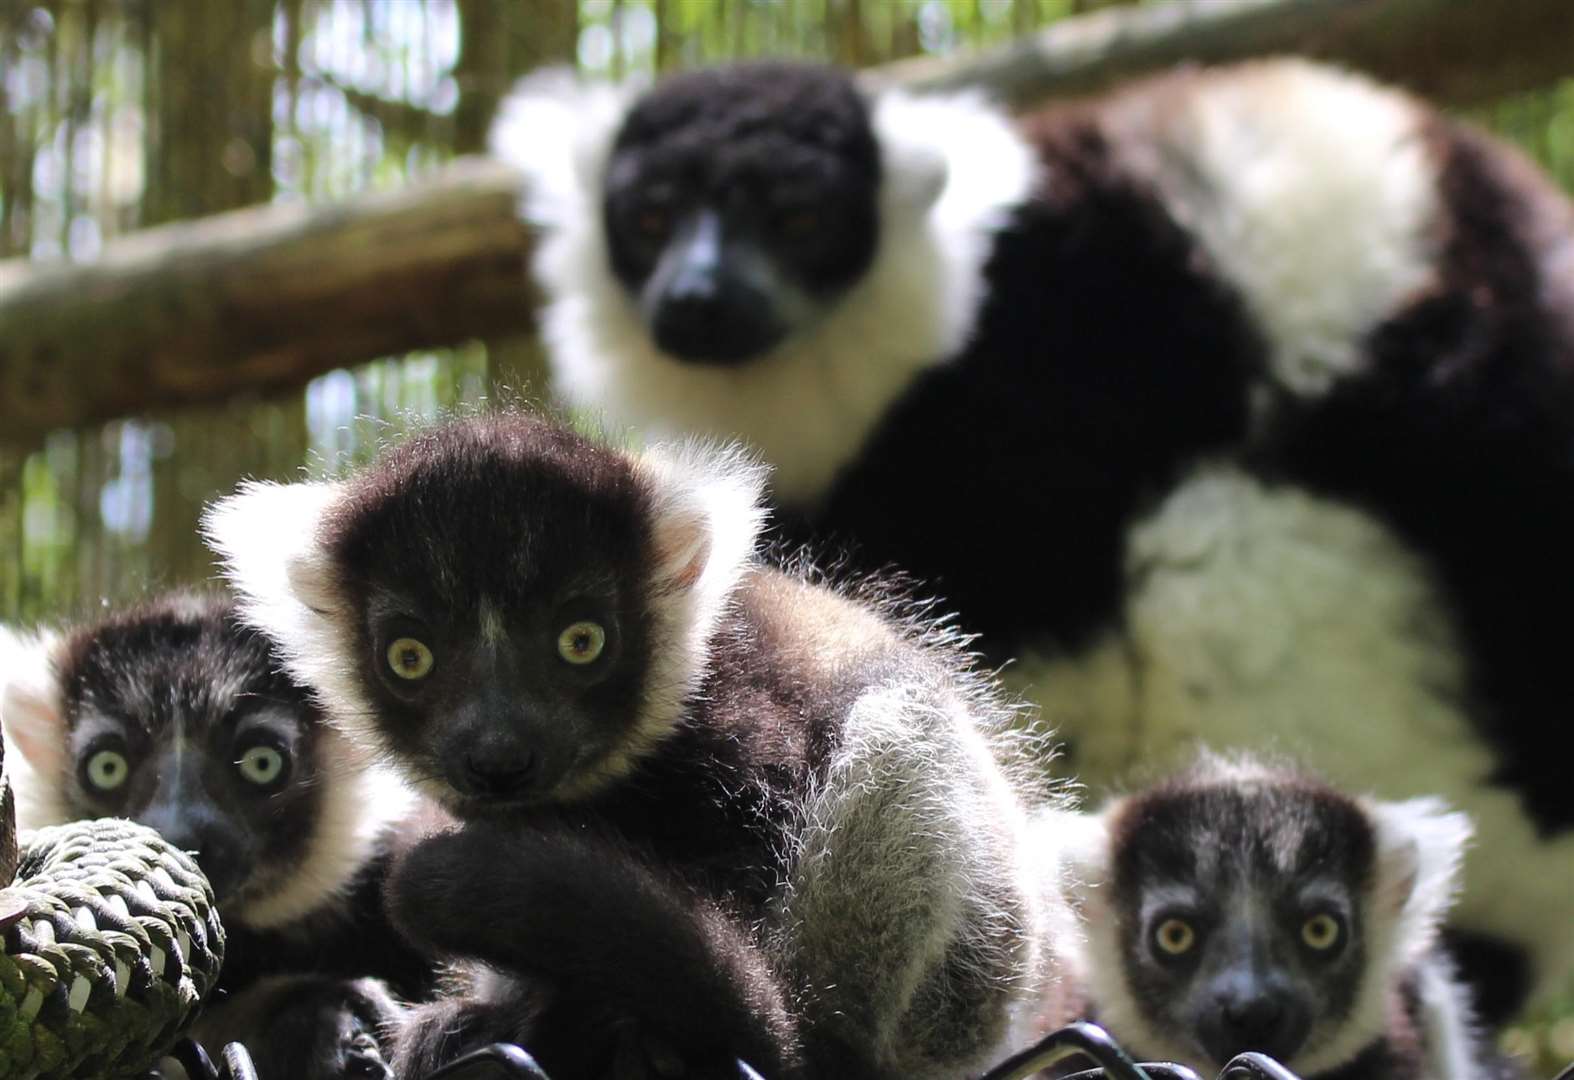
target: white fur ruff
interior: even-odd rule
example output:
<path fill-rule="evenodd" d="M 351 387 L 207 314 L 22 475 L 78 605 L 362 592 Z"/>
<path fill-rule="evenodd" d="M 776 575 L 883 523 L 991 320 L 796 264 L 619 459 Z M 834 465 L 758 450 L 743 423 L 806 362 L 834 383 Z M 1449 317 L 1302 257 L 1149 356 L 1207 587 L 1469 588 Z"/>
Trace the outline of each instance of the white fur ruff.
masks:
<path fill-rule="evenodd" d="M 1346 789 L 1398 800 L 1435 795 L 1468 815 L 1485 841 L 1466 859 L 1465 892 L 1451 922 L 1525 944 L 1547 979 L 1574 968 L 1574 919 L 1568 918 L 1574 836 L 1539 837 L 1513 791 L 1488 784 L 1495 758 L 1469 719 L 1456 632 L 1425 566 L 1377 521 L 1351 508 L 1294 489 L 1270 487 L 1228 466 L 1199 469 L 1131 533 L 1127 547 L 1125 627 L 1075 657 L 1039 655 L 1006 670 L 1006 682 L 1043 708 L 1045 721 L 1069 741 L 1063 766 L 1098 792 L 1179 768 L 1205 745 L 1292 756 Z"/>
<path fill-rule="evenodd" d="M 602 168 L 621 113 L 607 106 L 609 91 L 590 89 L 578 107 L 556 87 L 548 96 L 527 84 L 508 106 L 493 138 L 494 152 L 527 173 L 526 212 L 545 228 L 534 269 L 549 298 L 542 324 L 558 392 L 575 405 L 604 413 L 617 426 L 633 426 L 655 436 L 695 435 L 750 443 L 774 465 L 776 497 L 803 504 L 824 493 L 839 468 L 856 454 L 891 401 L 924 369 L 952 357 L 964 343 L 982 296 L 981 267 L 1008 212 L 1028 195 L 1036 176 L 1034 156 L 1003 114 L 973 95 L 926 99 L 886 93 L 873 101 L 873 121 L 882 150 L 881 239 L 871 270 L 813 324 L 763 356 L 731 370 L 684 364 L 657 351 L 628 293 L 610 272 L 599 204 Z M 548 133 L 570 128 L 573 140 L 553 140 Z"/>
<path fill-rule="evenodd" d="M 252 481 L 242 484 L 237 492 L 210 505 L 202 517 L 203 537 L 219 556 L 225 574 L 235 591 L 242 619 L 271 637 L 292 677 L 315 692 L 331 723 L 348 733 L 363 752 L 377 753 L 381 747 L 374 711 L 360 686 L 358 658 L 353 655 L 353 619 L 337 589 L 334 571 L 319 535 L 324 516 L 343 495 L 343 485 L 335 482 L 276 483 Z"/>
<path fill-rule="evenodd" d="M 63 736 L 62 706 L 53 654 L 60 641 L 52 632 L 23 633 L 0 626 L 0 728 L 4 737 L 4 773 L 11 786 L 15 802 L 18 830 L 66 823 L 72 818 L 64 798 L 67 762 Z"/>
<path fill-rule="evenodd" d="M 1441 236 L 1436 170 L 1421 131 L 1423 112 L 1410 98 L 1358 76 L 1306 61 L 1274 60 L 1206 74 L 1158 108 L 1138 94 L 1130 101 L 1155 128 L 1122 144 L 1143 174 L 1153 176 L 1176 219 L 1196 235 L 1221 274 L 1239 291 L 1270 346 L 1269 370 L 1278 387 L 1296 395 L 1315 396 L 1363 366 L 1365 335 L 1433 281 Z"/>

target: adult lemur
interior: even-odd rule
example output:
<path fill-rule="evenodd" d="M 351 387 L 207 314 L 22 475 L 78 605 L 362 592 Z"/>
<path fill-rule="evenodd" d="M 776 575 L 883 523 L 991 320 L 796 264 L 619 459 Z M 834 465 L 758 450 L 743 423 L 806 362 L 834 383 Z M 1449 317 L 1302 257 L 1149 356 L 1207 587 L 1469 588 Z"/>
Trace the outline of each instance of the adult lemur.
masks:
<path fill-rule="evenodd" d="M 470 993 L 427 1011 L 412 1025 L 402 1063 L 412 1076 L 476 1043 L 505 1037 L 526 1043 L 555 1077 L 602 1076 L 626 1048 L 652 1039 L 700 1070 L 743 1058 L 770 1077 L 955 1077 L 979 1069 L 1027 1033 L 1033 997 L 1052 979 L 1056 921 L 1067 917 L 1025 837 L 1027 792 L 1001 763 L 1019 755 L 998 690 L 968 667 L 943 630 L 754 561 L 762 471 L 737 453 L 694 446 L 635 454 L 605 447 L 539 416 L 502 414 L 444 425 L 413 436 L 344 482 L 248 487 L 211 509 L 205 525 L 252 622 L 277 640 L 291 673 L 315 687 L 336 723 L 470 822 L 417 848 L 389 885 L 395 921 L 434 951 L 482 960 L 511 977 L 480 979 Z"/>
<path fill-rule="evenodd" d="M 1133 764 L 1182 758 L 1196 741 L 1289 749 L 1348 786 L 1397 798 L 1436 791 L 1471 813 L 1485 842 L 1473 857 L 1458 925 L 1523 945 L 1544 978 L 1574 965 L 1574 789 L 1565 776 L 1574 748 L 1561 682 L 1574 577 L 1574 227 L 1568 202 L 1508 147 L 1356 75 L 1286 60 L 1172 74 L 1092 101 L 1056 106 L 1015 124 L 974 95 L 929 98 L 861 90 L 836 69 L 770 63 L 681 74 L 636 99 L 536 79 L 506 106 L 494 146 L 530 174 L 526 210 L 544 226 L 536 268 L 549 300 L 543 323 L 558 391 L 575 405 L 649 432 L 745 438 L 775 467 L 774 497 L 816 535 L 846 540 L 864 565 L 897 564 L 940 590 L 998 658 L 1026 657 L 1011 673 L 1071 742 L 1070 768 L 1098 786 Z M 1504 955 L 1489 970 L 1526 975 L 1528 960 Z"/>
<path fill-rule="evenodd" d="M 1387 802 L 1349 797 L 1302 771 L 1257 760 L 1206 757 L 1186 772 L 1112 802 L 1096 815 L 1045 815 L 1046 845 L 1066 852 L 1087 942 L 1072 961 L 1085 980 L 1094 1015 L 1136 1054 L 1184 1062 L 1210 1076 L 1243 1051 L 1268 1052 L 1303 1076 L 1361 1080 L 1473 1080 L 1514 1074 L 1477 1030 L 1465 995 L 1437 944 L 1438 925 L 1454 898 L 1470 822 L 1432 798 Z"/>
<path fill-rule="evenodd" d="M 342 734 L 327 726 L 303 686 L 285 675 L 265 636 L 240 624 L 229 598 L 176 592 L 60 633 L 25 637 L 0 633 L 0 724 L 13 752 L 19 823 L 26 828 L 98 816 L 127 817 L 157 829 L 171 842 L 193 852 L 213 887 L 228 938 L 224 970 L 199 1032 L 212 1046 L 238 1037 L 249 1044 L 264 1075 L 322 1080 L 387 1075 L 376 1031 L 395 1011 L 381 977 L 406 994 L 421 990 L 431 966 L 395 937 L 382 917 L 381 882 L 396 830 L 407 823 L 414 801 L 389 773 L 370 767 Z"/>

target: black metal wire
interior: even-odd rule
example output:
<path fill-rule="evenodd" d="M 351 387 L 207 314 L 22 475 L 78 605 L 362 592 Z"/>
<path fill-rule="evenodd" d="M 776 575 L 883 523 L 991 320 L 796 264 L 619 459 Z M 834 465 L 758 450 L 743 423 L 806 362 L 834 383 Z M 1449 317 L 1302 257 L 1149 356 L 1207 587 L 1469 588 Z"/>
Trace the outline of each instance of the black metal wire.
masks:
<path fill-rule="evenodd" d="M 1093 1061 L 1109 1080 L 1151 1080 L 1149 1074 L 1128 1055 L 1103 1028 L 1088 1022 L 1077 1022 L 1050 1033 L 1033 1046 L 1011 1057 L 985 1074 L 980 1080 L 1023 1080 L 1044 1069 L 1079 1054 Z M 1189 1076 L 1182 1075 L 1178 1080 L 1196 1080 L 1194 1073 Z"/>
<path fill-rule="evenodd" d="M 180 1040 L 172 1049 L 170 1054 L 180 1065 L 190 1080 L 218 1080 L 218 1073 L 205 1049 L 194 1039 L 188 1037 Z"/>
<path fill-rule="evenodd" d="M 1062 1075 L 1058 1080 L 1202 1080 L 1196 1072 L 1184 1065 L 1171 1062 L 1135 1062 L 1105 1029 L 1088 1022 L 1078 1022 L 1059 1029 L 984 1074 L 977 1080 L 1023 1080 L 1077 1055 L 1093 1061 L 1096 1067 Z M 512 1043 L 496 1043 L 466 1054 L 428 1075 L 424 1080 L 461 1080 L 475 1070 L 491 1068 L 511 1080 L 550 1080 L 549 1076 L 526 1050 Z M 176 1044 L 170 1054 L 183 1068 L 190 1080 L 259 1080 L 254 1063 L 242 1043 L 225 1045 L 218 1068 L 201 1045 L 187 1037 Z M 1231 1058 L 1216 1080 L 1302 1080 L 1298 1075 L 1267 1054 L 1248 1052 Z M 765 1080 L 760 1074 L 746 1063 L 738 1061 L 738 1080 Z M 1552 1080 L 1574 1080 L 1574 1064 L 1570 1064 Z"/>
<path fill-rule="evenodd" d="M 189 1080 L 258 1080 L 258 1075 L 252 1058 L 245 1046 L 237 1042 L 226 1044 L 220 1054 L 221 1065 L 216 1066 L 202 1045 L 190 1037 L 180 1040 L 169 1053 L 181 1066 Z"/>
<path fill-rule="evenodd" d="M 1244 1052 L 1231 1059 L 1220 1073 L 1219 1080 L 1300 1080 L 1297 1075 L 1275 1059 L 1265 1054 L 1256 1052 Z"/>
<path fill-rule="evenodd" d="M 491 1067 L 516 1080 L 551 1080 L 535 1059 L 520 1047 L 511 1043 L 495 1043 L 464 1055 L 428 1075 L 427 1080 L 449 1080 L 460 1077 L 472 1070 L 485 1067 Z"/>
<path fill-rule="evenodd" d="M 221 1049 L 222 1071 L 219 1080 L 258 1080 L 258 1074 L 252 1058 L 245 1046 L 238 1042 L 231 1042 Z"/>
<path fill-rule="evenodd" d="M 1140 1062 L 1138 1067 L 1149 1076 L 1150 1080 L 1201 1080 L 1197 1073 L 1185 1065 L 1171 1062 Z M 1101 1066 L 1059 1076 L 1058 1080 L 1104 1080 L 1106 1073 Z"/>

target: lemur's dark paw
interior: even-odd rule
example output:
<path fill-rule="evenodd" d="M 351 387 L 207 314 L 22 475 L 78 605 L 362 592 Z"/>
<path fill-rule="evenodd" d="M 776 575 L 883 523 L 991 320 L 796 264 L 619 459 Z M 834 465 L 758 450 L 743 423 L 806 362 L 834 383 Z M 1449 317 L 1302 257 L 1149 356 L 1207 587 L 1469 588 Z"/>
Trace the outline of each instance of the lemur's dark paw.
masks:
<path fill-rule="evenodd" d="M 392 1070 L 383 1057 L 381 1049 L 374 1034 L 360 1029 L 341 1044 L 339 1051 L 339 1067 L 336 1075 L 344 1080 L 391 1080 Z"/>

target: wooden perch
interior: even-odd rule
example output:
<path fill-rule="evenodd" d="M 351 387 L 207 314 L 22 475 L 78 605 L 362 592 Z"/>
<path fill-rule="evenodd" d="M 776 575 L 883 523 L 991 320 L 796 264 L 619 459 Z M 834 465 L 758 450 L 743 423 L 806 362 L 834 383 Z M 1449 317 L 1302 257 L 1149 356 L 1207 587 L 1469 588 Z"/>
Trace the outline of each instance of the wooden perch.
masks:
<path fill-rule="evenodd" d="M 1303 0 L 1196 0 L 1131 8 L 1115 8 L 1064 21 L 1001 48 L 943 58 L 918 58 L 886 65 L 872 73 L 880 80 L 924 91 L 979 87 L 1020 108 L 1052 98 L 1086 94 L 1149 71 L 1186 61 L 1221 62 L 1271 54 L 1300 53 L 1349 65 L 1448 105 L 1470 105 L 1545 86 L 1574 70 L 1574 3 L 1562 0 Z"/>
<path fill-rule="evenodd" d="M 269 205 L 146 230 L 109 245 L 95 264 L 33 267 L 22 261 L 0 263 L 0 442 L 30 444 L 51 428 L 171 406 L 299 385 L 327 370 L 387 354 L 533 328 L 535 303 L 525 276 L 531 237 L 516 212 L 520 180 L 512 169 L 486 159 L 466 159 L 402 190 L 328 207 Z"/>
<path fill-rule="evenodd" d="M 401 191 L 323 208 L 271 206 L 155 229 L 115 242 L 94 265 L 34 267 L 22 261 L 0 264 L 0 443 L 34 445 L 47 430 L 165 407 L 299 385 L 323 371 L 388 354 L 531 329 L 535 304 L 524 269 L 532 238 L 514 214 L 518 178 L 501 165 L 469 159 Z M 1085 92 L 1183 59 L 1219 61 L 1294 49 L 1352 64 L 1446 102 L 1469 103 L 1548 83 L 1574 68 L 1574 2 L 1562 0 L 1201 0 L 1104 11 L 1068 21 L 1002 48 L 954 58 L 890 64 L 869 77 L 925 90 L 980 86 L 1017 105 Z"/>

